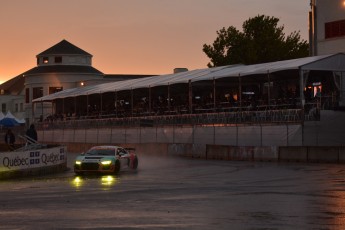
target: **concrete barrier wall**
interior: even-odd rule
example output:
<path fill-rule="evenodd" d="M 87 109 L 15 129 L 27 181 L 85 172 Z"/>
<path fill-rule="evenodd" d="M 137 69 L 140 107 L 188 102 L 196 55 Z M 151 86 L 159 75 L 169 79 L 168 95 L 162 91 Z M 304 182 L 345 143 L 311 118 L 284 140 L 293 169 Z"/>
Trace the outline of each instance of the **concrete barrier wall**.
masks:
<path fill-rule="evenodd" d="M 339 163 L 345 163 L 345 147 L 339 147 Z"/>
<path fill-rule="evenodd" d="M 168 154 L 172 156 L 180 156 L 196 158 L 206 158 L 206 145 L 194 144 L 168 144 Z"/>
<path fill-rule="evenodd" d="M 151 151 L 161 154 L 176 155 L 191 157 L 210 159 L 233 160 L 284 161 L 307 162 L 345 162 L 345 152 L 342 142 L 343 136 L 339 131 L 343 129 L 338 128 L 337 136 L 336 142 L 334 146 L 326 146 L 335 143 L 330 141 L 334 136 L 320 138 L 320 125 L 334 127 L 331 129 L 336 129 L 340 123 L 331 123 L 324 121 L 319 124 L 313 124 L 309 123 L 304 126 L 297 124 L 255 125 L 213 126 L 175 126 L 123 128 L 113 127 L 94 129 L 82 128 L 84 129 L 70 129 L 38 130 L 39 141 L 47 143 L 66 143 L 69 147 L 69 151 L 76 152 L 82 152 L 94 145 L 107 144 L 118 144 L 124 146 L 137 146 L 146 154 Z M 321 147 L 321 143 L 327 144 Z M 324 123 L 328 125 L 321 125 Z"/>
<path fill-rule="evenodd" d="M 279 160 L 282 161 L 288 161 L 303 162 L 307 162 L 308 160 L 308 147 L 294 146 L 295 147 L 290 146 L 292 147 L 280 147 L 279 150 Z"/>
<path fill-rule="evenodd" d="M 311 162 L 320 162 L 333 163 L 337 163 L 339 160 L 339 149 L 337 146 L 336 148 L 332 147 L 323 147 L 317 146 L 319 147 L 309 147 L 308 150 L 308 161 Z"/>
<path fill-rule="evenodd" d="M 231 160 L 238 161 L 278 161 L 279 157 L 278 147 L 258 147 L 248 146 L 244 147 L 238 146 L 223 146 L 211 145 L 207 145 L 207 159 Z"/>
<path fill-rule="evenodd" d="M 225 126 L 219 127 L 215 126 L 179 126 L 147 127 L 123 128 L 116 127 L 98 128 L 89 129 L 88 127 L 76 129 L 70 128 L 50 130 L 38 130 L 38 138 L 41 142 L 64 143 L 72 142 L 81 143 L 92 143 L 96 144 L 101 143 L 179 143 L 223 145 L 250 146 L 287 146 L 295 144 L 297 145 L 302 143 L 301 132 L 301 125 L 281 125 L 280 124 L 267 126 L 255 125 L 229 126 Z"/>
<path fill-rule="evenodd" d="M 311 147 L 289 146 L 282 147 L 274 146 L 269 147 L 265 146 L 261 147 L 255 146 L 234 146 L 220 145 L 198 144 L 172 143 L 98 143 L 104 145 L 113 144 L 122 146 L 135 148 L 137 153 L 140 155 L 154 155 L 177 156 L 206 159 L 219 160 L 244 161 L 258 161 L 281 162 L 304 162 L 327 163 L 345 163 L 345 147 Z M 63 143 L 67 146 L 68 152 L 83 152 L 95 145 L 92 143 Z"/>

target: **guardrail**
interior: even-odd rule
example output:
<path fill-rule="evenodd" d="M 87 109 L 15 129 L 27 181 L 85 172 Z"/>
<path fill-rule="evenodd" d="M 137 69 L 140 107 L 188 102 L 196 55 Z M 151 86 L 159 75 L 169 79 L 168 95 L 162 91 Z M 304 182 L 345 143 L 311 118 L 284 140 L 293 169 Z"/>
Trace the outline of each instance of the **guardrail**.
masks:
<path fill-rule="evenodd" d="M 301 123 L 304 121 L 316 120 L 320 117 L 312 113 L 304 114 L 303 109 L 286 109 L 284 110 L 274 110 L 252 111 L 228 112 L 209 113 L 199 114 L 190 114 L 168 115 L 137 117 L 117 118 L 95 119 L 72 120 L 60 121 L 49 121 L 39 122 L 36 127 L 39 129 L 46 129 L 44 130 L 55 129 L 72 128 L 76 129 L 81 128 L 95 128 L 111 126 L 114 127 L 150 127 L 166 125 L 172 125 L 176 126 L 181 125 L 213 125 L 246 124 L 251 123 L 255 124 L 274 123 Z"/>

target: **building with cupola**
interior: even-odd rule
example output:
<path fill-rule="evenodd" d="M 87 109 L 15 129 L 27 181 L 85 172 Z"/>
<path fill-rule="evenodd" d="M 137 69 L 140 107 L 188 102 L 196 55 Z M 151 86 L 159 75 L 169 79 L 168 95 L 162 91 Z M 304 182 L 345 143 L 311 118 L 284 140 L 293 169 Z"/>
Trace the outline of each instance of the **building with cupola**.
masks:
<path fill-rule="evenodd" d="M 0 85 L 0 95 L 1 112 L 5 113 L 9 111 L 15 116 L 20 119 L 25 119 L 27 123 L 39 120 L 42 113 L 46 114 L 53 113 L 53 109 L 50 103 L 39 103 L 32 105 L 31 101 L 37 98 L 58 92 L 63 90 L 108 82 L 132 79 L 136 78 L 152 76 L 152 75 L 109 74 L 105 74 L 92 66 L 92 60 L 93 56 L 89 53 L 65 40 L 62 41 L 40 53 L 36 56 L 37 62 L 37 66 L 7 81 Z"/>

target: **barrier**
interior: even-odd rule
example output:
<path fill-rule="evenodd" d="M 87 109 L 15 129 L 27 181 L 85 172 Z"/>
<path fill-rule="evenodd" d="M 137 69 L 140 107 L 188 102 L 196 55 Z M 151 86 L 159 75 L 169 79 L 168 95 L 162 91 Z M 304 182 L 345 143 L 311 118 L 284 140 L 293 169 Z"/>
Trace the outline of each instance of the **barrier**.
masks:
<path fill-rule="evenodd" d="M 179 156 L 215 160 L 246 161 L 258 161 L 281 162 L 299 162 L 322 163 L 345 163 L 345 147 L 325 147 L 321 146 L 317 147 L 313 146 L 308 147 L 294 146 L 238 146 L 216 145 L 203 144 L 169 143 L 128 143 L 124 144 L 118 143 L 100 143 L 98 144 L 111 145 L 119 145 L 125 147 L 135 147 L 137 154 L 150 155 Z M 82 152 L 96 144 L 75 143 L 66 143 L 70 152 Z"/>
<path fill-rule="evenodd" d="M 339 152 L 338 147 L 327 147 L 319 146 L 317 147 L 309 147 L 308 150 L 308 162 L 317 162 L 331 163 L 335 163 L 339 162 Z"/>
<path fill-rule="evenodd" d="M 291 146 L 289 147 L 279 147 L 279 160 L 282 161 L 286 161 L 303 162 L 307 162 L 308 160 L 308 149 L 307 147 L 295 146 Z"/>
<path fill-rule="evenodd" d="M 0 152 L 0 179 L 9 178 L 20 176 L 45 174 L 55 172 L 62 171 L 67 169 L 67 155 L 66 146 L 61 146 L 49 147 L 45 148 L 31 149 L 17 151 L 7 152 Z"/>

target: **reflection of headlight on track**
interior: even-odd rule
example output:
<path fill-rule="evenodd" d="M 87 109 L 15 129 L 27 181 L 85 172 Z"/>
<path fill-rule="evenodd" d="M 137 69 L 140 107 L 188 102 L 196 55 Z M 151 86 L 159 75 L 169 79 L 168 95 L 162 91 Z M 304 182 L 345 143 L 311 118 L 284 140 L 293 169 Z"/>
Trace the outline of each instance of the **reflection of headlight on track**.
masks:
<path fill-rule="evenodd" d="M 109 165 L 113 162 L 109 160 L 107 161 L 102 161 L 101 164 L 104 165 Z"/>
<path fill-rule="evenodd" d="M 72 183 L 76 188 L 80 187 L 82 185 L 83 181 L 79 176 L 77 177 L 75 177 Z"/>
<path fill-rule="evenodd" d="M 109 186 L 115 184 L 117 182 L 116 177 L 108 175 L 109 176 L 102 176 L 101 180 L 101 184 L 104 185 Z"/>
<path fill-rule="evenodd" d="M 76 165 L 80 165 L 81 163 L 81 161 L 76 161 L 75 163 Z"/>

